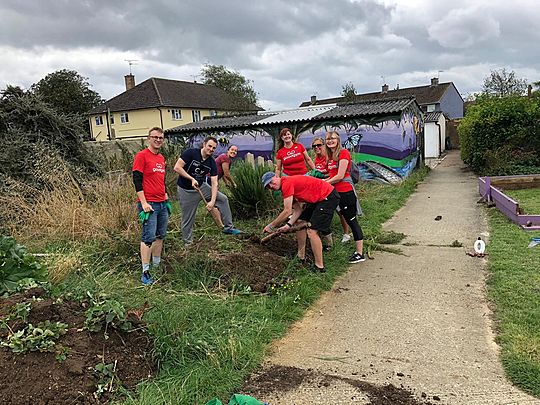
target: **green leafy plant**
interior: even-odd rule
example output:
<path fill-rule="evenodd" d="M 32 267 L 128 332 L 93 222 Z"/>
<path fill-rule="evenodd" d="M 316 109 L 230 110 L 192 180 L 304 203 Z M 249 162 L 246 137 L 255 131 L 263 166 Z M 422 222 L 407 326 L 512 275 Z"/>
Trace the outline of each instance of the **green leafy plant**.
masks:
<path fill-rule="evenodd" d="M 67 360 L 67 356 L 70 352 L 70 348 L 61 345 L 57 345 L 56 347 L 55 354 L 56 354 L 55 359 L 60 362 L 66 361 Z"/>
<path fill-rule="evenodd" d="M 0 295 L 17 290 L 20 282 L 27 279 L 32 279 L 36 281 L 46 281 L 47 277 L 47 271 L 32 255 L 28 254 L 25 248 L 17 243 L 14 238 L 3 235 L 0 238 Z"/>
<path fill-rule="evenodd" d="M 126 320 L 126 312 L 124 307 L 121 303 L 102 294 L 94 298 L 89 292 L 87 293 L 91 300 L 90 306 L 85 313 L 85 326 L 88 330 L 96 332 L 101 331 L 103 327 L 105 330 L 105 337 L 108 338 L 107 331 L 109 327 L 113 327 L 123 330 L 129 330 L 132 326 L 130 322 Z"/>
<path fill-rule="evenodd" d="M 24 328 L 8 336 L 6 340 L 0 342 L 1 346 L 10 348 L 15 353 L 24 353 L 31 351 L 50 352 L 55 350 L 56 340 L 67 332 L 68 325 L 60 322 L 52 322 L 48 320 L 40 323 L 36 326 L 29 324 Z"/>
<path fill-rule="evenodd" d="M 114 393 L 123 388 L 121 382 L 116 373 L 117 367 L 117 360 L 113 363 L 107 363 L 102 362 L 95 365 L 94 370 L 99 376 L 99 380 L 96 391 L 93 395 L 97 398 L 99 398 L 105 393 Z"/>
<path fill-rule="evenodd" d="M 269 191 L 263 188 L 261 181 L 261 176 L 270 169 L 265 166 L 258 166 L 254 167 L 247 163 L 240 161 L 234 167 L 233 176 L 237 185 L 236 187 L 231 188 L 231 201 L 230 205 L 235 211 L 237 218 L 249 219 L 255 216 L 259 218 L 264 215 L 268 215 L 268 210 L 275 210 L 279 202 L 278 197 Z"/>

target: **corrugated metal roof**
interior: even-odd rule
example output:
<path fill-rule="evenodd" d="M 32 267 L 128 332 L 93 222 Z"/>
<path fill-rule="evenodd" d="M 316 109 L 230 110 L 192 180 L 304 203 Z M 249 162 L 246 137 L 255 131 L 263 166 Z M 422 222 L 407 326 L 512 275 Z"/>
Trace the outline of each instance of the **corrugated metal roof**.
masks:
<path fill-rule="evenodd" d="M 223 128 L 237 127 L 242 128 L 249 127 L 252 123 L 260 120 L 261 116 L 254 114 L 244 115 L 222 117 L 206 119 L 200 121 L 187 124 L 165 130 L 165 133 L 175 132 L 186 132 L 204 130 L 217 130 Z"/>
<path fill-rule="evenodd" d="M 419 111 L 418 106 L 414 98 L 399 98 L 391 100 L 377 100 L 368 102 L 337 105 L 316 106 L 308 108 L 301 108 L 284 111 L 264 111 L 257 114 L 225 117 L 206 119 L 201 121 L 180 126 L 166 130 L 165 133 L 180 133 L 226 129 L 231 129 L 235 128 L 242 129 L 265 126 L 269 126 L 294 122 L 305 122 L 314 120 L 318 121 L 328 119 L 382 116 L 388 115 L 399 114 L 413 103 Z"/>
<path fill-rule="evenodd" d="M 414 98 L 408 98 L 402 98 L 390 100 L 380 100 L 367 102 L 344 104 L 317 116 L 316 119 L 328 119 L 361 116 L 398 113 L 402 111 L 412 103 L 414 103 Z"/>
<path fill-rule="evenodd" d="M 261 125 L 281 123 L 290 122 L 307 121 L 319 115 L 337 107 L 334 103 L 329 105 L 324 105 L 313 107 L 307 107 L 290 110 L 279 111 L 275 114 L 268 117 L 262 119 L 256 122 L 257 125 Z M 267 115 L 264 111 L 258 114 L 262 116 Z"/>
<path fill-rule="evenodd" d="M 443 115 L 443 112 L 439 111 L 434 111 L 436 112 L 430 112 L 425 114 L 424 117 L 424 122 L 438 122 L 441 115 Z"/>

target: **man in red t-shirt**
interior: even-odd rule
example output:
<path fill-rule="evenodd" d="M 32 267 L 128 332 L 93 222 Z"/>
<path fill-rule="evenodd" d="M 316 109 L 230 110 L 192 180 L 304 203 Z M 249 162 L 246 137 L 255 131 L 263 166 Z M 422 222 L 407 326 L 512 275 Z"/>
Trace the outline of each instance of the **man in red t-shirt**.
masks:
<path fill-rule="evenodd" d="M 149 132 L 147 140 L 149 144 L 147 148 L 137 153 L 134 159 L 132 171 L 133 181 L 138 198 L 138 204 L 139 216 L 143 223 L 140 250 L 142 265 L 142 272 L 141 281 L 146 285 L 154 283 L 150 274 L 150 259 L 152 259 L 152 264 L 155 268 L 160 265 L 163 241 L 165 237 L 170 213 L 170 207 L 165 186 L 165 159 L 159 152 L 164 140 L 163 129 L 154 126 Z"/>
<path fill-rule="evenodd" d="M 267 172 L 262 177 L 263 186 L 272 190 L 282 190 L 284 208 L 280 214 L 264 228 L 262 232 L 286 232 L 297 220 L 308 221 L 311 225 L 307 228 L 296 232 L 298 247 L 298 258 L 305 261 L 305 252 L 306 238 L 309 238 L 311 247 L 314 257 L 315 264 L 314 271 L 325 272 L 323 257 L 323 249 L 319 232 L 323 235 L 331 234 L 331 224 L 335 210 L 339 203 L 339 195 L 331 185 L 323 180 L 308 176 L 298 176 L 278 177 L 272 172 Z M 279 225 L 288 220 L 286 224 L 277 229 Z M 303 209 L 301 203 L 305 203 Z"/>

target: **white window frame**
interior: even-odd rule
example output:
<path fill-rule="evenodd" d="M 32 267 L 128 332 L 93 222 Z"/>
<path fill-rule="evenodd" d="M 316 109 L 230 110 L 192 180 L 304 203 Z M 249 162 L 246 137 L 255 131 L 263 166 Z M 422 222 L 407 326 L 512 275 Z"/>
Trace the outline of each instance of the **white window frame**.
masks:
<path fill-rule="evenodd" d="M 171 109 L 171 116 L 172 120 L 182 120 L 182 114 L 181 109 Z"/>
<path fill-rule="evenodd" d="M 435 110 L 435 106 L 436 108 L 435 104 L 428 104 L 427 106 L 427 110 L 425 111 L 430 112 L 434 112 Z"/>
<path fill-rule="evenodd" d="M 213 117 L 217 117 L 218 113 L 217 110 L 210 110 L 210 116 Z"/>
<path fill-rule="evenodd" d="M 193 122 L 197 122 L 201 121 L 201 111 L 199 110 L 192 110 L 192 116 Z"/>
<path fill-rule="evenodd" d="M 121 113 L 120 116 L 121 123 L 124 124 L 129 123 L 129 116 L 128 112 L 123 112 L 125 113 Z"/>
<path fill-rule="evenodd" d="M 100 115 L 95 117 L 95 122 L 96 126 L 103 126 L 103 116 Z"/>

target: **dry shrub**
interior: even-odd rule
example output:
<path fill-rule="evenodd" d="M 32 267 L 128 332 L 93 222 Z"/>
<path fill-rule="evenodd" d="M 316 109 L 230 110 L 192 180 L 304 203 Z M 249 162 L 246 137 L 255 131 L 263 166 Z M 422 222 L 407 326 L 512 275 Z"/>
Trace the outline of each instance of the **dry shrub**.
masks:
<path fill-rule="evenodd" d="M 48 271 L 49 280 L 54 283 L 58 283 L 63 281 L 72 273 L 80 270 L 83 265 L 83 260 L 82 253 L 78 250 L 71 250 L 60 254 L 55 254 L 47 257 L 45 261 Z"/>
<path fill-rule="evenodd" d="M 45 239 L 49 242 L 57 240 L 89 241 L 87 240 L 118 238 L 127 239 L 134 237 L 138 230 L 136 211 L 136 196 L 130 176 L 126 174 L 109 175 L 99 179 L 80 181 L 86 177 L 77 171 L 57 154 L 52 153 L 41 157 L 32 174 L 44 187 L 38 190 L 12 178 L 5 180 L 10 182 L 9 191 L 0 196 L 0 214 L 3 220 L 2 227 L 12 235 L 23 241 L 28 241 Z"/>

